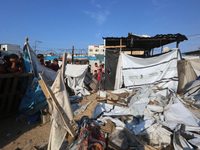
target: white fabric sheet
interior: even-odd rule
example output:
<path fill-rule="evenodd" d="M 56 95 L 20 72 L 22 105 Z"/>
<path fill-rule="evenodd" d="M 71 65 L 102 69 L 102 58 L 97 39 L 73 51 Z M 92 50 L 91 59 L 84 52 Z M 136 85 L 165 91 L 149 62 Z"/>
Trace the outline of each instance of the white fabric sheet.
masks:
<path fill-rule="evenodd" d="M 115 89 L 117 89 L 121 88 L 122 82 L 122 75 L 124 78 L 124 83 L 126 87 L 132 88 L 133 84 L 134 83 L 135 83 L 135 87 L 139 87 L 145 84 L 155 84 L 160 86 L 164 88 L 165 87 L 171 88 L 177 91 L 178 81 L 177 64 L 177 60 L 180 59 L 180 53 L 178 49 L 174 49 L 174 50 L 165 54 L 156 57 L 146 58 L 139 58 L 130 56 L 122 53 L 120 58 L 119 59 L 117 68 L 116 77 Z"/>
<path fill-rule="evenodd" d="M 68 64 L 65 69 L 66 69 L 65 74 L 67 76 L 68 86 L 73 89 L 74 89 L 76 95 L 80 96 L 83 95 L 90 95 L 90 93 L 86 90 L 84 86 L 84 82 L 85 76 L 87 72 L 88 65 L 76 65 Z"/>
<path fill-rule="evenodd" d="M 49 105 L 51 105 L 52 111 L 52 118 L 50 135 L 49 139 L 48 150 L 59 150 L 63 142 L 67 132 L 67 128 L 64 125 L 63 121 L 54 104 L 50 104 L 49 102 Z M 71 109 L 71 105 L 68 97 L 64 82 L 63 81 L 63 76 L 61 72 L 62 71 L 60 71 L 51 89 L 56 99 L 63 110 L 70 120 L 74 119 L 73 118 L 73 114 Z"/>

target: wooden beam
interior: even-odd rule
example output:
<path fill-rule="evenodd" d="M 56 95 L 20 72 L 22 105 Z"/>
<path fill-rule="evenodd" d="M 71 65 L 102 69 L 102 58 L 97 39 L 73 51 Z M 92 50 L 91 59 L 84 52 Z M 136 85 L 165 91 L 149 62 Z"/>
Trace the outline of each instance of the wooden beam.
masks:
<path fill-rule="evenodd" d="M 176 48 L 179 48 L 179 43 L 181 43 L 177 41 L 176 44 Z"/>
<path fill-rule="evenodd" d="M 130 132 L 128 129 L 124 128 L 124 131 L 134 138 L 138 143 L 142 145 L 145 150 L 157 150 L 155 148 L 149 145 L 145 145 L 142 141 L 137 138 L 137 136 Z"/>
<path fill-rule="evenodd" d="M 65 73 L 66 59 L 66 53 L 64 51 L 63 55 L 62 64 L 62 69 L 63 79 L 65 77 Z"/>
<path fill-rule="evenodd" d="M 72 46 L 72 60 L 71 64 L 75 63 L 74 62 L 74 46 Z"/>
<path fill-rule="evenodd" d="M 53 93 L 47 84 L 42 75 L 42 74 L 39 73 L 39 75 L 41 79 L 41 81 L 39 82 L 42 89 L 43 90 L 44 90 L 46 94 L 45 93 L 45 97 L 47 94 L 49 98 L 47 100 L 51 102 L 49 103 L 53 103 L 53 104 L 57 110 L 62 119 L 64 124 L 69 131 L 69 132 L 72 137 L 72 138 L 76 136 L 76 133 L 72 126 L 68 117 L 65 112 L 64 112 L 62 108 L 55 97 Z"/>
<path fill-rule="evenodd" d="M 120 39 L 120 54 L 121 56 L 122 46 L 122 39 Z"/>
<path fill-rule="evenodd" d="M 104 46 L 104 48 L 120 48 L 123 47 L 121 48 L 126 47 L 126 45 L 122 45 L 120 46 Z"/>

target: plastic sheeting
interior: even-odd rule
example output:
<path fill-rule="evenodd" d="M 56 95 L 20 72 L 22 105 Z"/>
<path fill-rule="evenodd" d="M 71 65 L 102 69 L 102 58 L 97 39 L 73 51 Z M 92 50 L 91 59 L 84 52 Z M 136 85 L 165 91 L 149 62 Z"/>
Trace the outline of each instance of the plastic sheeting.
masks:
<path fill-rule="evenodd" d="M 76 65 L 68 64 L 65 69 L 65 74 L 67 77 L 68 86 L 73 89 L 74 89 L 76 95 L 80 95 L 78 96 L 85 95 L 90 95 L 90 93 L 85 89 L 84 82 L 85 76 L 87 72 L 88 66 L 89 65 Z"/>
<path fill-rule="evenodd" d="M 131 113 L 129 109 L 127 108 L 125 108 L 109 104 L 103 103 L 99 103 L 95 109 L 93 114 L 92 118 L 97 118 L 102 115 L 105 116 L 118 116 L 131 115 Z"/>
<path fill-rule="evenodd" d="M 168 121 L 177 122 L 175 123 L 180 123 L 190 126 L 194 126 L 198 127 L 199 125 L 198 126 L 199 119 L 184 106 L 177 97 L 172 97 L 168 105 L 166 107 L 165 105 L 164 112 L 165 120 Z"/>
<path fill-rule="evenodd" d="M 24 50 L 24 54 L 23 59 L 24 57 L 25 72 L 33 72 L 34 74 L 33 80 L 31 81 L 29 86 L 21 102 L 19 107 L 19 111 L 27 115 L 32 115 L 34 114 L 46 105 L 47 105 L 46 99 L 41 88 L 38 83 L 39 73 L 41 73 L 44 77 L 46 81 L 50 84 L 52 84 L 55 79 L 58 73 L 53 70 L 43 66 L 41 64 L 37 58 L 37 57 L 31 48 L 28 43 L 25 43 Z"/>
<path fill-rule="evenodd" d="M 177 62 L 180 58 L 180 53 L 178 49 L 175 49 L 172 51 L 156 57 L 146 58 L 139 58 L 130 56 L 122 53 L 121 59 L 119 59 L 118 63 L 116 80 L 115 89 L 120 89 L 123 81 L 120 81 L 122 77 L 121 77 L 122 75 L 124 79 L 124 83 L 126 87 L 132 88 L 133 84 L 134 83 L 135 83 L 135 87 L 140 87 L 143 85 L 148 84 L 152 84 L 157 85 L 164 88 L 166 87 L 171 88 L 177 91 L 178 81 Z"/>

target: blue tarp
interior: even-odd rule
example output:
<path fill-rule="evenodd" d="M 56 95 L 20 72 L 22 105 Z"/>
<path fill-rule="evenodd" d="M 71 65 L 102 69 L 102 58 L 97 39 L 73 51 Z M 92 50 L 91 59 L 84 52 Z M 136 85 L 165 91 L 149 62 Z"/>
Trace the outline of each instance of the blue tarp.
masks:
<path fill-rule="evenodd" d="M 26 92 L 23 98 L 22 99 L 21 103 L 19 107 L 19 111 L 24 114 L 28 115 L 32 115 L 36 113 L 42 108 L 46 105 L 47 105 L 47 102 L 44 94 L 40 86 L 39 85 L 38 81 L 39 79 L 34 76 L 30 83 Z M 27 50 L 24 51 L 24 55 L 23 57 L 25 61 L 24 62 L 25 68 L 25 72 L 32 72 L 32 68 L 30 63 L 30 59 Z M 34 82 L 35 81 L 37 82 Z"/>
<path fill-rule="evenodd" d="M 43 60 L 49 60 L 53 61 L 55 57 L 56 58 L 58 59 L 60 57 L 55 56 L 47 56 L 43 58 L 45 59 Z"/>

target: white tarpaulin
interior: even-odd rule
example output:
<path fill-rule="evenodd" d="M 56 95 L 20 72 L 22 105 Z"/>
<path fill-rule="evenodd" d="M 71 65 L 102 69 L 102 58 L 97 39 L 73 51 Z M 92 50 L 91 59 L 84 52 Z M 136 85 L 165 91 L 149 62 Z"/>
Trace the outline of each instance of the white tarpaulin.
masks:
<path fill-rule="evenodd" d="M 86 95 L 90 95 L 90 94 L 84 87 L 84 81 L 86 73 L 87 73 L 88 65 L 77 65 L 67 64 L 65 70 L 66 70 L 65 73 L 66 77 L 67 75 L 68 86 L 73 89 L 74 89 L 76 95 L 82 96 L 79 94 Z"/>
<path fill-rule="evenodd" d="M 67 129 L 64 125 L 63 121 L 59 113 L 54 105 L 49 103 L 51 110 L 52 108 L 52 113 L 51 128 L 50 135 L 49 139 L 48 150 L 59 150 L 66 136 L 67 130 Z M 70 120 L 74 119 L 73 118 L 73 114 L 71 109 L 71 105 L 68 97 L 64 82 L 63 81 L 63 77 L 61 71 L 60 71 L 56 79 L 53 84 L 51 89 L 60 106 L 61 106 L 63 110 Z"/>
<path fill-rule="evenodd" d="M 164 107 L 164 112 L 165 120 L 187 125 L 189 126 L 198 127 L 199 119 L 183 105 L 177 97 L 172 96 L 170 101 L 168 105 Z"/>
<path fill-rule="evenodd" d="M 159 56 L 148 58 L 139 58 L 127 55 L 122 53 L 119 59 L 117 68 L 116 77 L 115 89 L 120 89 L 123 81 L 122 82 L 122 75 L 124 79 L 124 83 L 126 87 L 132 88 L 134 82 L 136 87 L 139 87 L 143 85 L 149 84 L 153 84 L 162 87 L 166 87 L 171 88 L 177 91 L 178 81 L 177 64 L 177 60 L 180 59 L 180 53 L 178 49 L 174 49 L 170 52 L 166 53 Z"/>

